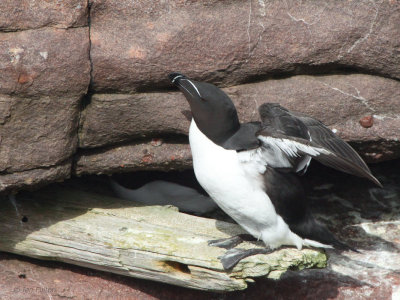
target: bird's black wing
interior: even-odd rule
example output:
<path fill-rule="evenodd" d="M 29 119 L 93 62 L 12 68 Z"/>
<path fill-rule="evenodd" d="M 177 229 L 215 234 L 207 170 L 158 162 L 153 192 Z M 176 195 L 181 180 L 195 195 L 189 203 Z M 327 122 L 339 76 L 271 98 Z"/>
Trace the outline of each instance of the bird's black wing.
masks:
<path fill-rule="evenodd" d="M 321 122 L 317 120 L 310 117 L 302 116 L 295 116 L 300 120 L 306 125 L 310 133 L 311 138 L 314 142 L 339 155 L 347 158 L 355 164 L 369 172 L 370 172 L 369 168 L 363 160 L 353 148 L 347 143 L 337 136 L 327 127 Z"/>
<path fill-rule="evenodd" d="M 259 113 L 262 121 L 261 125 L 265 132 L 267 131 L 291 137 L 301 138 L 307 140 L 311 140 L 310 132 L 305 124 L 285 108 L 276 103 L 264 103 L 259 108 Z M 299 156 L 285 157 L 289 162 L 289 165 L 282 166 L 281 170 L 305 173 L 312 157 L 305 155 L 297 155 Z M 275 149 L 270 149 L 270 157 L 279 157 L 279 150 Z"/>
<path fill-rule="evenodd" d="M 323 164 L 340 171 L 361 177 L 365 177 L 379 186 L 382 186 L 378 180 L 373 176 L 367 166 L 355 151 L 345 142 L 338 137 L 328 128 L 318 121 L 309 117 L 298 117 L 284 108 L 276 104 L 268 104 L 261 105 L 259 110 L 262 122 L 262 129 L 256 133 L 257 138 L 261 141 L 266 163 L 273 163 L 272 167 L 278 168 L 281 167 L 286 168 L 297 158 L 311 157 Z M 272 157 L 276 160 L 271 161 Z"/>

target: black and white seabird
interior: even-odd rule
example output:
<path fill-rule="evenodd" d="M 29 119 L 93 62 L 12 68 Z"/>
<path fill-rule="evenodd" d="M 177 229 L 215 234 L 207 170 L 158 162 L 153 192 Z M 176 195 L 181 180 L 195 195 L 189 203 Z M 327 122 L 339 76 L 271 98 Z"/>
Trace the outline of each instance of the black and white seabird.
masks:
<path fill-rule="evenodd" d="M 213 210 L 216 208 L 216 204 L 208 197 L 202 194 L 195 189 L 172 182 L 161 180 L 157 180 L 149 182 L 137 189 L 130 189 L 123 186 L 116 181 L 111 179 L 110 183 L 116 195 L 120 198 L 137 202 L 148 205 L 174 205 L 182 212 L 186 212 L 196 214 L 204 214 Z"/>
<path fill-rule="evenodd" d="M 202 187 L 218 205 L 254 238 L 262 240 L 268 248 L 264 251 L 257 249 L 243 251 L 231 248 L 221 260 L 226 270 L 232 267 L 241 259 L 252 254 L 265 253 L 284 245 L 295 246 L 299 249 L 305 246 L 346 249 L 351 249 L 336 239 L 326 227 L 315 221 L 306 205 L 304 192 L 294 173 L 305 173 L 312 158 L 329 167 L 358 176 L 367 178 L 379 186 L 380 182 L 374 177 L 361 157 L 345 142 L 319 121 L 313 118 L 296 114 L 275 103 L 265 103 L 259 107 L 261 122 L 240 123 L 235 106 L 230 98 L 219 88 L 209 83 L 192 81 L 180 73 L 171 73 L 168 78 L 177 86 L 187 99 L 193 116 L 189 131 L 189 140 L 193 158 L 193 166 L 196 177 Z M 235 237 L 230 240 L 231 245 L 216 241 L 213 245 L 229 248 L 240 243 Z"/>

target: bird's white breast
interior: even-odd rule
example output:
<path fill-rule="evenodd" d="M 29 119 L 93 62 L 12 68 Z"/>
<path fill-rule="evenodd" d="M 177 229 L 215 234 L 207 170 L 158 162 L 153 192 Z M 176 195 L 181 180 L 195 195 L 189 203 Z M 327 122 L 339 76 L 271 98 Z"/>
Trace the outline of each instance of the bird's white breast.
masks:
<path fill-rule="evenodd" d="M 189 138 L 193 159 L 194 170 L 198 181 L 211 197 L 222 209 L 251 234 L 257 238 L 261 238 L 265 242 L 271 246 L 280 246 L 291 232 L 280 216 L 277 215 L 274 207 L 264 190 L 263 177 L 262 173 L 265 167 L 259 165 L 257 159 L 257 154 L 254 150 L 250 151 L 238 152 L 234 150 L 227 150 L 215 144 L 202 133 L 197 126 L 193 119 L 189 131 Z"/>

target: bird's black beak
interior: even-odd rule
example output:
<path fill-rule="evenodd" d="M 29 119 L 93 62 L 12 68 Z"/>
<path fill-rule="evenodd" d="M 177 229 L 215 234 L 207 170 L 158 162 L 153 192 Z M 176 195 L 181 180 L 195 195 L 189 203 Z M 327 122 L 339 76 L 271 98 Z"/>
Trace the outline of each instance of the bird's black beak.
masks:
<path fill-rule="evenodd" d="M 199 90 L 196 86 L 196 82 L 194 82 L 188 79 L 185 75 L 175 72 L 168 74 L 168 76 L 171 82 L 179 88 L 189 102 L 196 100 L 201 100 L 201 96 Z"/>
<path fill-rule="evenodd" d="M 175 72 L 168 74 L 168 77 L 173 84 L 177 85 L 179 81 L 180 78 L 185 78 L 187 77 L 182 74 Z"/>

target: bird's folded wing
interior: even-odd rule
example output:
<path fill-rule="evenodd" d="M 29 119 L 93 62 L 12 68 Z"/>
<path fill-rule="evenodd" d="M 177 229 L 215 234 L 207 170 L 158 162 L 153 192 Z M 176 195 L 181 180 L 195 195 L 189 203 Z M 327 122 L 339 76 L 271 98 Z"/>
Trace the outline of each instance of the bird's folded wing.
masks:
<path fill-rule="evenodd" d="M 378 180 L 372 175 L 368 168 L 365 168 L 358 163 L 356 163 L 349 159 L 342 156 L 342 152 L 338 151 L 334 149 L 335 146 L 326 147 L 317 143 L 314 141 L 309 141 L 301 138 L 288 136 L 277 133 L 272 133 L 267 130 L 262 130 L 257 133 L 257 137 L 262 143 L 262 147 L 270 148 L 271 146 L 279 148 L 288 158 L 298 157 L 304 155 L 308 155 L 325 165 L 333 168 L 337 170 L 357 176 L 367 178 L 379 186 L 382 186 Z"/>

